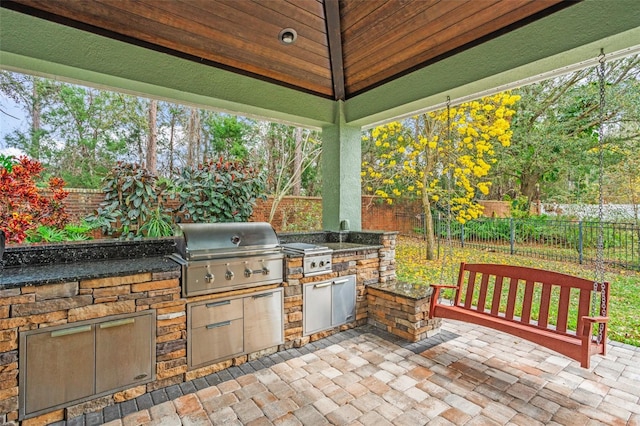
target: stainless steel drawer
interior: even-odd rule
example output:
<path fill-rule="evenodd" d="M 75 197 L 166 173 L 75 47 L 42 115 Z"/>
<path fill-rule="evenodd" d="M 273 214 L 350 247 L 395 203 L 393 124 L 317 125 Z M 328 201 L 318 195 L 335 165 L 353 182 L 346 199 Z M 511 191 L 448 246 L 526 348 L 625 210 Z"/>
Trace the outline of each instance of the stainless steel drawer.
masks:
<path fill-rule="evenodd" d="M 233 299 L 229 300 L 215 300 L 200 304 L 191 307 L 190 313 L 191 317 L 191 328 L 193 329 L 205 326 L 210 324 L 242 318 L 243 314 L 243 304 L 242 299 Z"/>
<path fill-rule="evenodd" d="M 206 326 L 192 329 L 190 337 L 190 366 L 195 367 L 220 359 L 230 357 L 243 352 L 243 319 L 235 319 L 233 320 L 227 320 L 211 323 Z"/>

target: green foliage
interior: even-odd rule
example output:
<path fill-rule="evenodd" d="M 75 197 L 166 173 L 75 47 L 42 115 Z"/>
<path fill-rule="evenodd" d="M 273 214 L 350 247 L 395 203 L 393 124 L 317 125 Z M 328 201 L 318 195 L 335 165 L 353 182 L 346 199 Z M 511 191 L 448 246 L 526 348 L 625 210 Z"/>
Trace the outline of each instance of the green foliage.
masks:
<path fill-rule="evenodd" d="M 140 233 L 148 237 L 156 238 L 173 235 L 174 231 L 172 224 L 172 217 L 158 206 L 151 212 L 146 221 L 140 228 Z"/>
<path fill-rule="evenodd" d="M 186 168 L 182 170 L 177 182 L 181 204 L 180 213 L 185 220 L 196 222 L 234 222 L 247 221 L 253 212 L 253 207 L 257 198 L 267 198 L 264 194 L 265 183 L 264 176 L 255 168 L 246 165 L 242 162 L 224 161 L 221 156 L 217 161 L 210 161 L 195 168 Z"/>
<path fill-rule="evenodd" d="M 58 228 L 50 226 L 41 225 L 34 229 L 29 230 L 25 241 L 29 243 L 54 243 L 68 241 L 83 241 L 91 239 L 91 234 L 94 228 L 91 224 L 84 221 L 80 223 L 70 223 L 64 226 L 64 228 Z"/>
<path fill-rule="evenodd" d="M 9 155 L 0 154 L 0 167 L 4 168 L 8 173 L 12 172 L 13 165 L 17 163 L 16 157 Z"/>
<path fill-rule="evenodd" d="M 65 234 L 64 230 L 59 229 L 49 226 L 41 225 L 36 228 L 27 231 L 27 237 L 25 241 L 29 243 L 41 242 L 45 242 L 49 243 L 54 242 L 60 242 L 65 241 Z"/>
<path fill-rule="evenodd" d="M 118 163 L 105 179 L 104 184 L 105 199 L 94 216 L 87 219 L 91 222 L 100 221 L 103 232 L 111 235 L 118 233 L 125 238 L 145 236 L 161 236 L 172 235 L 171 228 L 170 211 L 163 206 L 169 196 L 165 186 L 155 176 L 139 165 L 135 164 Z M 154 235 L 147 235 L 150 231 Z M 145 226 L 148 222 L 152 223 Z"/>
<path fill-rule="evenodd" d="M 213 153 L 231 159 L 245 160 L 248 156 L 249 152 L 245 144 L 245 136 L 250 132 L 250 123 L 242 120 L 235 116 L 224 114 L 208 114 L 203 121 L 203 129 L 205 133 L 209 138 Z"/>

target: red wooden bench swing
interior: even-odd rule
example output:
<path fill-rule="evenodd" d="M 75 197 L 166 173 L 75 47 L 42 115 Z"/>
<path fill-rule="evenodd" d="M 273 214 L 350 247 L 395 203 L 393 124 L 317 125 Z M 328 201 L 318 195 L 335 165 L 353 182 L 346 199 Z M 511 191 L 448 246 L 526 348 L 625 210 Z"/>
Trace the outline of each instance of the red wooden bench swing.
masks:
<path fill-rule="evenodd" d="M 600 87 L 600 122 L 598 134 L 600 159 L 599 196 L 599 230 L 594 281 L 555 272 L 533 268 L 495 264 L 461 264 L 456 285 L 432 285 L 433 291 L 431 298 L 430 317 L 447 318 L 476 324 L 504 332 L 533 342 L 580 362 L 581 367 L 589 369 L 591 356 L 595 354 L 606 355 L 609 291 L 609 283 L 604 280 L 603 233 L 603 197 L 602 193 L 603 153 L 604 91 L 605 84 L 604 53 L 600 54 L 597 70 Z M 454 289 L 452 301 L 444 303 L 441 298 L 443 289 Z M 448 246 L 451 250 L 450 218 L 452 213 L 449 207 L 447 229 Z M 537 318 L 533 318 L 532 311 L 534 307 L 539 308 Z M 443 257 L 443 267 L 446 260 L 446 253 Z M 448 125 L 451 133 L 451 124 L 449 120 Z"/>

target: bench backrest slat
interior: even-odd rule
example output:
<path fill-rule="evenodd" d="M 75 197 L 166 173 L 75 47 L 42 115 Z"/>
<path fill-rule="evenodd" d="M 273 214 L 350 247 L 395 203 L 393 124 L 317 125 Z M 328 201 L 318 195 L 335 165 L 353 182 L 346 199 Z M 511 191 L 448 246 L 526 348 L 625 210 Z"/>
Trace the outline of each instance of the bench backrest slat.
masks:
<path fill-rule="evenodd" d="M 510 280 L 509 287 L 505 317 L 509 319 L 513 319 L 514 318 L 518 285 L 518 279 L 512 277 Z"/>
<path fill-rule="evenodd" d="M 566 332 L 567 328 L 571 288 L 566 286 L 562 286 L 560 290 L 560 295 L 558 305 L 558 310 L 556 327 L 557 331 Z"/>
<path fill-rule="evenodd" d="M 592 297 L 596 297 L 596 302 L 601 301 L 599 292 L 594 295 L 592 281 L 555 272 L 532 268 L 493 264 L 469 264 L 461 263 L 454 305 L 488 315 L 522 323 L 543 329 L 553 329 L 560 333 L 573 334 L 568 328 L 577 325 L 577 329 L 582 330 L 581 317 L 588 316 Z M 608 303 L 608 284 L 605 290 L 605 296 Z M 577 314 L 572 310 L 577 308 Z M 605 313 L 600 310 L 599 315 Z"/>
<path fill-rule="evenodd" d="M 501 297 L 503 285 L 504 277 L 500 276 L 496 276 L 496 280 L 494 286 L 494 292 L 492 298 L 492 304 L 490 312 L 492 316 L 497 316 L 500 308 Z"/>
<path fill-rule="evenodd" d="M 476 272 L 472 271 L 469 276 L 469 278 L 467 284 L 467 292 L 466 292 L 464 305 L 467 309 L 471 308 L 473 301 L 473 296 L 475 288 L 476 274 Z"/>
<path fill-rule="evenodd" d="M 534 282 L 529 280 L 526 283 L 522 308 L 521 318 L 522 322 L 529 323 L 531 319 L 531 313 L 533 298 Z"/>
<path fill-rule="evenodd" d="M 482 276 L 481 284 L 478 301 L 478 309 L 482 311 L 484 311 L 486 306 L 486 299 L 488 288 L 489 280 L 489 276 L 485 274 L 485 275 Z"/>
<path fill-rule="evenodd" d="M 591 314 L 590 312 L 591 294 L 591 290 L 581 290 L 579 295 L 578 312 L 578 317 L 579 321 L 578 326 L 578 330 L 582 329 L 583 325 L 581 322 L 581 318 L 584 316 L 588 316 Z M 599 313 L 602 314 L 602 312 Z"/>
<path fill-rule="evenodd" d="M 544 283 L 542 287 L 541 300 L 539 314 L 538 323 L 540 327 L 547 328 L 549 319 L 549 310 L 551 301 L 552 285 Z"/>

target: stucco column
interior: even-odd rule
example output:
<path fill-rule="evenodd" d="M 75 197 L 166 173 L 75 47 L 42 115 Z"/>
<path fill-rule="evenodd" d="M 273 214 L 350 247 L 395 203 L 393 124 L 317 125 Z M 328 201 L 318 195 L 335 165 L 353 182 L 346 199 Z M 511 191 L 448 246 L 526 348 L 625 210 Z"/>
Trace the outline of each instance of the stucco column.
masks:
<path fill-rule="evenodd" d="M 336 112 L 334 124 L 324 127 L 322 131 L 323 146 L 322 163 L 323 189 L 322 193 L 323 225 L 323 230 L 337 231 L 343 229 L 347 226 L 350 231 L 362 231 L 361 214 L 361 186 L 360 181 L 361 159 L 361 128 L 347 125 L 345 120 L 344 105 L 343 101 L 337 101 L 336 106 Z"/>

